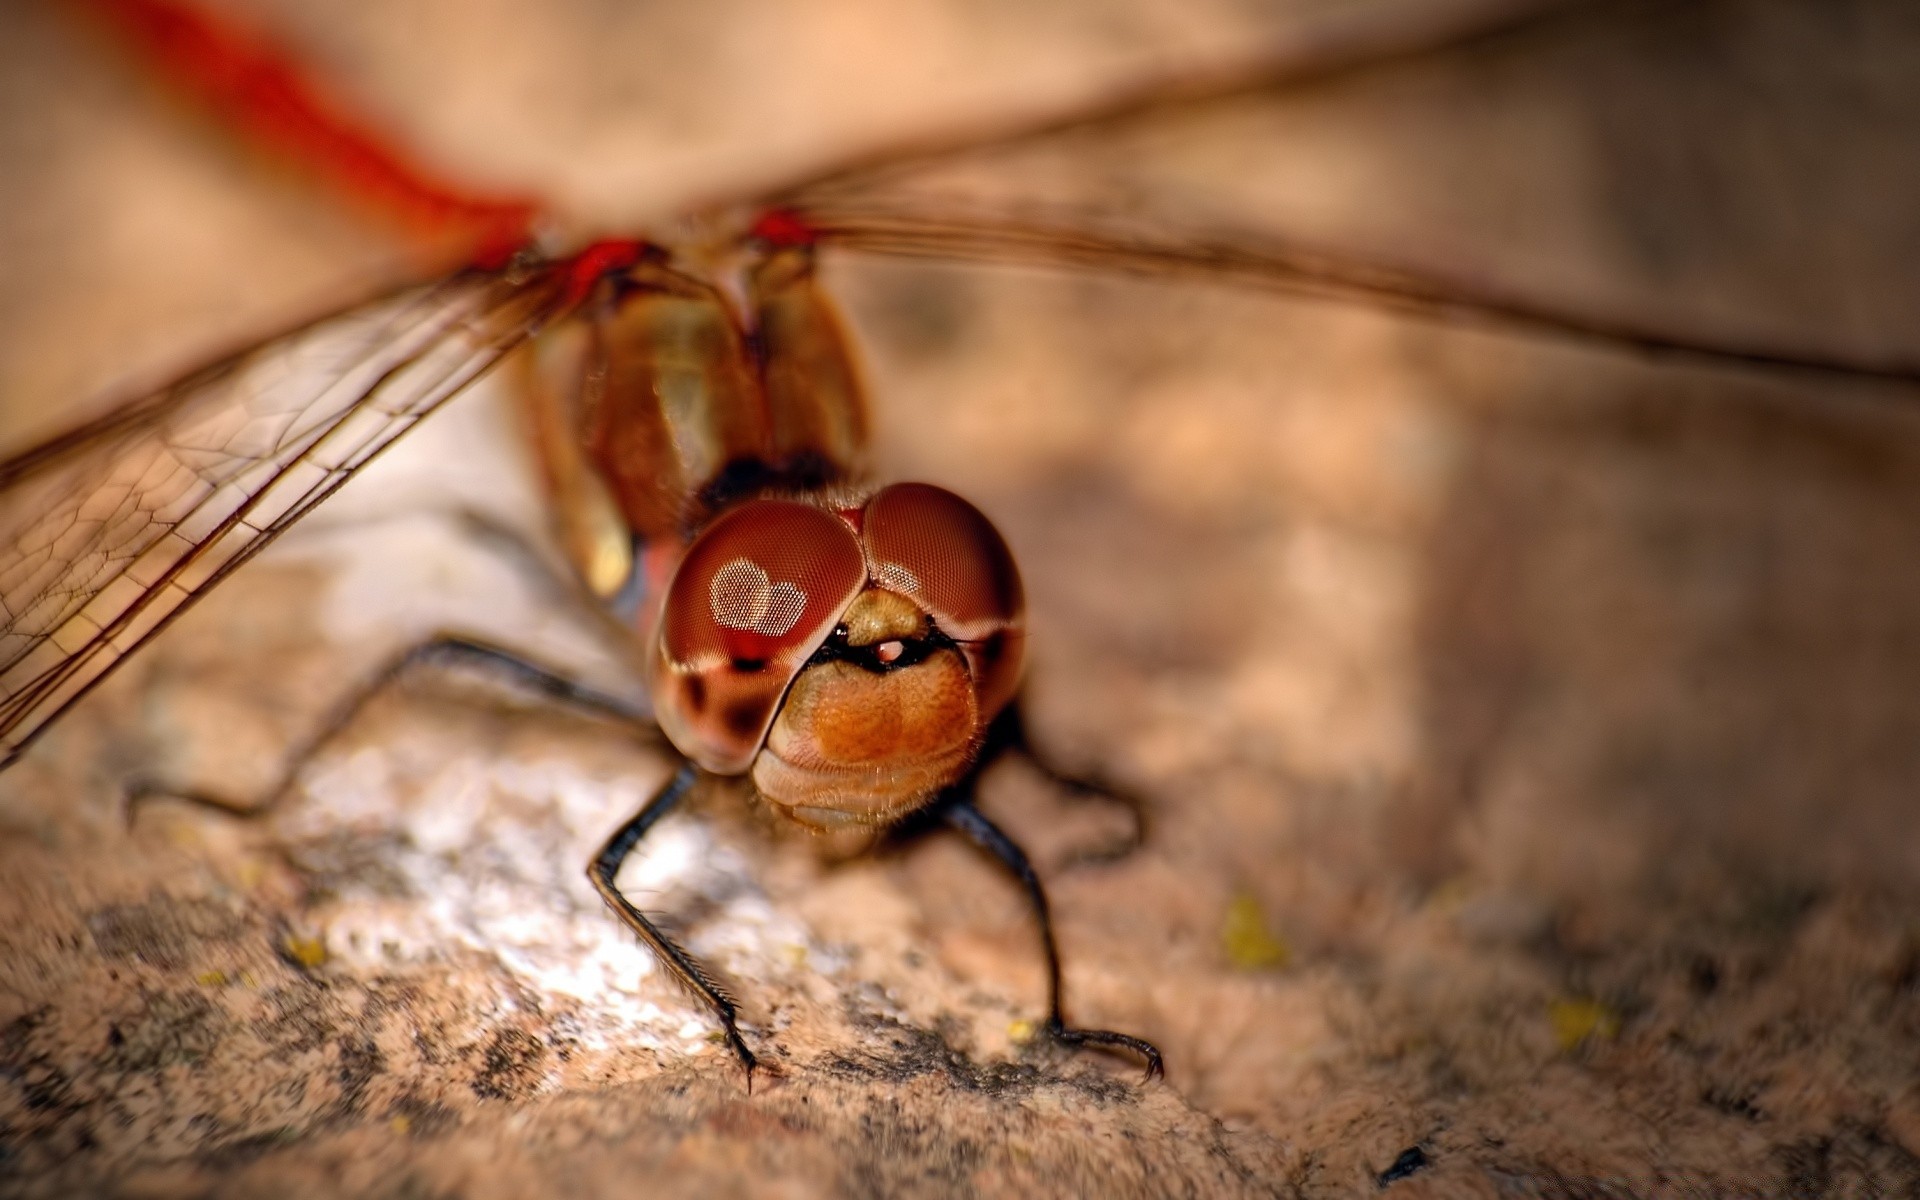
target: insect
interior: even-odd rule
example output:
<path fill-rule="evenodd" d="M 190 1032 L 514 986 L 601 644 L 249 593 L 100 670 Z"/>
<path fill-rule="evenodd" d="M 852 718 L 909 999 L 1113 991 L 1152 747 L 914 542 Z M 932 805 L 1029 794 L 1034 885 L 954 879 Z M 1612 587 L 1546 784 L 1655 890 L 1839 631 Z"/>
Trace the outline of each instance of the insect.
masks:
<path fill-rule="evenodd" d="M 183 380 L 0 466 L 7 518 L 0 575 L 8 619 L 0 640 L 0 745 L 10 755 L 182 608 L 320 502 L 399 434 L 528 338 L 540 339 L 585 450 L 553 467 L 601 496 L 575 509 L 575 563 L 648 642 L 660 719 L 690 763 L 611 840 L 591 870 L 607 901 L 713 1009 L 749 1071 L 757 1060 L 736 1028 L 732 1003 L 693 961 L 620 897 L 611 880 L 632 844 L 691 787 L 701 771 L 749 775 L 774 805 L 805 824 L 883 823 L 931 803 L 1020 874 L 1045 919 L 1045 897 L 1019 849 L 963 801 L 985 751 L 1013 743 L 1010 702 L 1019 671 L 1022 614 L 1017 575 L 997 534 L 957 496 L 911 485 L 875 490 L 859 481 L 862 409 L 830 307 L 812 285 L 811 256 L 832 248 L 1177 272 L 1358 299 L 1421 312 L 1444 310 L 1557 335 L 1714 360 L 1908 381 L 1909 365 L 1778 350 L 1763 343 L 1671 335 L 1656 327 L 1472 291 L 1418 274 L 1052 200 L 1039 185 L 1010 198 L 983 187 L 963 202 L 913 167 L 966 174 L 980 153 L 1016 153 L 1034 140 L 994 135 L 864 161 L 693 213 L 681 237 L 520 252 L 305 327 Z M 1165 87 L 1037 133 L 1130 130 L 1179 95 Z M 1061 1040 L 1131 1048 L 1158 1071 L 1158 1051 L 1138 1038 L 1065 1025 L 1050 938 L 1051 1032 Z M 1210 82 L 1200 100 L 1285 77 L 1269 63 L 1259 75 Z M 607 504 L 621 521 L 612 539 L 603 535 Z M 856 748 L 833 759 L 828 743 Z"/>

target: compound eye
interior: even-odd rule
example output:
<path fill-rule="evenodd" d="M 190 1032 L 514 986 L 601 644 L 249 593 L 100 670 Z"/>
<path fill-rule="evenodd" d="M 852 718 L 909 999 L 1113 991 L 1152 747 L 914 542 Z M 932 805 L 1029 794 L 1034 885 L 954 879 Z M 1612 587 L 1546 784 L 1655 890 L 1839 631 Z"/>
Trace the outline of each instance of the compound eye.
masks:
<path fill-rule="evenodd" d="M 859 541 L 847 524 L 819 508 L 789 501 L 763 500 L 740 505 L 717 520 L 694 540 L 669 583 L 656 633 L 649 680 L 661 728 L 679 750 L 707 770 L 733 775 L 749 769 L 788 687 L 865 584 L 866 566 Z"/>
<path fill-rule="evenodd" d="M 960 644 L 968 659 L 983 719 L 990 718 L 1015 693 L 1024 656 L 1024 599 L 1019 573 L 1007 545 L 987 518 L 964 499 L 944 489 L 924 484 L 898 484 L 883 489 L 868 502 L 861 527 L 873 583 L 912 598 L 933 617 L 939 630 Z"/>

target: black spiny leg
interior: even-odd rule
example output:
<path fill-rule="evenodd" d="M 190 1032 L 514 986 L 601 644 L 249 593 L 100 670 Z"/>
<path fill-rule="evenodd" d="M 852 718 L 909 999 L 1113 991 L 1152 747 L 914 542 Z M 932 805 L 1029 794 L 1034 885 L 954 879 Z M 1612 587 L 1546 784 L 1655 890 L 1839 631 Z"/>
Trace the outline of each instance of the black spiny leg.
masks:
<path fill-rule="evenodd" d="M 652 718 L 646 709 L 578 683 L 546 667 L 497 646 L 458 634 L 441 633 L 401 651 L 333 708 L 322 724 L 291 753 L 271 789 L 260 798 L 245 800 L 174 787 L 147 780 L 134 780 L 127 789 L 127 820 L 131 822 L 140 803 L 163 795 L 245 817 L 262 815 L 272 810 L 292 789 L 300 771 L 353 723 L 369 704 L 403 678 L 424 667 L 461 667 L 492 675 L 557 703 L 638 729 L 652 730 Z"/>
<path fill-rule="evenodd" d="M 729 994 L 707 974 L 699 963 L 658 928 L 616 889 L 614 880 L 631 850 L 655 823 L 690 792 L 700 778 L 697 767 L 686 762 L 638 812 L 614 833 L 587 869 L 588 878 L 605 901 L 691 992 L 704 1001 L 713 1011 L 723 1026 L 725 1038 L 746 1069 L 749 1091 L 757 1061 L 737 1030 L 735 1002 Z"/>
<path fill-rule="evenodd" d="M 1049 1006 L 1046 1033 L 1061 1045 L 1113 1047 L 1132 1051 L 1146 1060 L 1146 1078 L 1150 1080 L 1163 1075 L 1162 1056 L 1156 1047 L 1143 1039 L 1112 1031 L 1074 1028 L 1067 1025 L 1063 1015 L 1061 969 L 1046 894 L 1024 851 L 974 807 L 969 798 L 963 796 L 942 811 L 944 820 L 1000 860 L 1021 881 L 1029 895 L 1041 932 L 1048 974 Z"/>

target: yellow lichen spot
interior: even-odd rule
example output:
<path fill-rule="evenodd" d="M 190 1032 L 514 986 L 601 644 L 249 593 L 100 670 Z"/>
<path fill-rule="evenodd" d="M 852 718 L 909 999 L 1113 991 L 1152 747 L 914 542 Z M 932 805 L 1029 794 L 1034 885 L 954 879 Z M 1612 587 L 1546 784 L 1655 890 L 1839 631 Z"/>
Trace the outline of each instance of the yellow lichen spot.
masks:
<path fill-rule="evenodd" d="M 409 1132 L 411 1125 L 410 1118 L 404 1115 L 393 1117 L 390 1123 L 390 1127 L 394 1133 L 403 1135 Z"/>
<path fill-rule="evenodd" d="M 204 987 L 219 987 L 227 984 L 228 978 L 224 971 L 215 970 L 209 970 L 196 976 L 196 983 Z"/>
<path fill-rule="evenodd" d="M 1007 1030 L 1010 1040 L 1017 1045 L 1024 1045 L 1032 1042 L 1038 1032 L 1038 1028 L 1034 1021 L 1024 1019 L 1017 1019 L 1009 1023 Z"/>
<path fill-rule="evenodd" d="M 1549 1017 L 1557 1044 L 1564 1051 L 1571 1051 L 1592 1039 L 1610 1039 L 1618 1034 L 1621 1023 L 1619 1015 L 1608 1006 L 1596 1000 L 1581 998 L 1559 998 L 1549 1004 Z"/>
<path fill-rule="evenodd" d="M 305 968 L 312 969 L 323 965 L 329 958 L 327 949 L 323 941 L 315 937 L 306 937 L 290 934 L 282 941 L 282 948 L 292 961 Z"/>
<path fill-rule="evenodd" d="M 800 944 L 790 943 L 780 946 L 782 954 L 789 966 L 796 968 L 803 968 L 807 963 L 809 955 L 807 947 Z"/>
<path fill-rule="evenodd" d="M 1429 909 L 1443 913 L 1452 913 L 1457 911 L 1473 896 L 1474 886 L 1466 876 L 1456 876 L 1440 884 L 1427 897 L 1426 904 Z"/>
<path fill-rule="evenodd" d="M 1222 929 L 1222 943 L 1229 962 L 1237 968 L 1250 971 L 1280 969 L 1290 961 L 1290 947 L 1269 929 L 1258 901 L 1250 892 L 1242 891 L 1229 903 Z"/>

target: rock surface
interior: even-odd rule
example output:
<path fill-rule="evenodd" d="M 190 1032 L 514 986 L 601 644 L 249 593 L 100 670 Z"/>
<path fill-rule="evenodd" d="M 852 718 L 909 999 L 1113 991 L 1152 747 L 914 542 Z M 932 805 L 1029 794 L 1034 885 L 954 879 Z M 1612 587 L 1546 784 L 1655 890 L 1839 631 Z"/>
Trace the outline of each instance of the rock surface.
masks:
<path fill-rule="evenodd" d="M 846 858 L 769 825 L 725 787 L 663 824 L 621 880 L 732 984 L 768 1066 L 751 1088 L 708 1021 L 604 911 L 582 874 L 588 855 L 671 769 L 656 738 L 459 672 L 423 671 L 380 693 L 261 807 L 295 750 L 396 651 L 435 629 L 466 629 L 630 695 L 621 647 L 546 571 L 539 504 L 496 392 L 461 399 L 158 639 L 0 778 L 0 1194 L 32 1196 L 989 1195 L 1892 1196 L 1920 1185 L 1920 899 L 1910 800 L 1920 776 L 1919 410 L 1897 389 L 1670 363 L 1191 283 L 832 260 L 825 268 L 871 361 L 883 467 L 967 493 L 1001 524 L 1023 563 L 1035 624 L 1030 721 L 1043 748 L 1144 798 L 1147 841 L 1118 859 L 1124 809 L 1060 795 L 1016 763 L 988 778 L 985 807 L 1027 844 L 1053 892 L 1073 1017 L 1157 1041 L 1169 1076 L 1142 1086 L 1137 1064 L 1035 1041 L 1045 982 L 1020 893 L 970 847 L 937 835 Z M 1912 132 L 1920 125 L 1920 29 L 1888 3 L 1618 6 L 1300 93 L 1278 120 L 1268 208 L 1306 236 L 1738 335 L 1914 356 Z M 392 247 L 196 134 L 52 15 L 9 13 L 5 244 L 72 267 L 36 291 L 9 272 L 0 374 L 23 397 L 148 369 L 375 269 Z M 662 144 L 685 196 L 728 185 L 782 89 L 843 89 L 857 37 L 730 55 L 717 25 L 594 24 L 592 5 L 547 5 L 540 44 L 483 69 L 514 20 L 504 2 L 467 27 L 423 3 L 327 21 L 259 7 L 392 112 L 423 142 L 492 179 L 538 169 L 571 137 L 610 156 L 555 183 L 593 212 Z M 560 86 L 548 61 L 674 45 L 716 104 L 703 140 L 665 82 Z M 1046 27 L 1131 71 L 1167 25 L 1144 16 Z M 447 133 L 490 81 L 526 103 L 488 139 Z M 813 149 L 875 106 L 841 95 L 794 144 Z M 936 5 L 893 32 L 902 47 L 947 44 Z"/>

